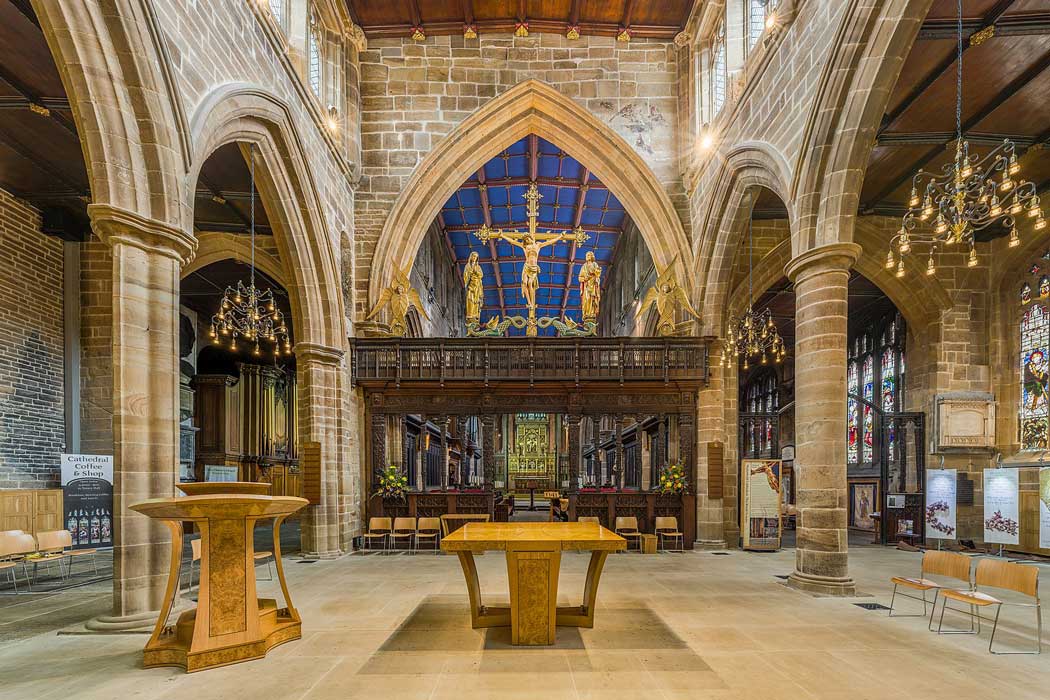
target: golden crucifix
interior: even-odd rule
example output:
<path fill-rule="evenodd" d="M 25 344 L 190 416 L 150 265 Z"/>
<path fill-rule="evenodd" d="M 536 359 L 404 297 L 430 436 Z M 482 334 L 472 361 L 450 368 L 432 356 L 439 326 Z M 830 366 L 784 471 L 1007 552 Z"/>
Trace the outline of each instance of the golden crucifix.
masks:
<path fill-rule="evenodd" d="M 538 234 L 536 230 L 541 196 L 536 185 L 531 183 L 524 197 L 527 203 L 528 230 L 523 232 L 494 229 L 485 224 L 474 234 L 484 243 L 492 239 L 503 240 L 515 247 L 522 249 L 525 258 L 521 282 L 521 293 L 525 297 L 528 313 L 526 332 L 529 336 L 537 336 L 536 303 L 536 296 L 539 285 L 539 252 L 543 248 L 564 240 L 574 240 L 578 245 L 586 242 L 590 237 L 579 226 L 570 232 Z"/>

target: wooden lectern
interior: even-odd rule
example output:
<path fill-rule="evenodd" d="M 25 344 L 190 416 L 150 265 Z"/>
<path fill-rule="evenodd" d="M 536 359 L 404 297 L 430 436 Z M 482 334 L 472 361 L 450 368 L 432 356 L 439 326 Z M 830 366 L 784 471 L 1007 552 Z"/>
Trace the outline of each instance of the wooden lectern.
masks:
<path fill-rule="evenodd" d="M 290 599 L 281 560 L 279 529 L 283 521 L 308 503 L 305 499 L 294 497 L 275 497 L 242 493 L 222 493 L 150 500 L 130 506 L 132 510 L 164 522 L 171 532 L 172 544 L 169 578 L 161 613 L 153 633 L 144 650 L 144 667 L 179 666 L 191 672 L 263 657 L 274 646 L 301 638 L 301 620 Z M 178 593 L 181 570 L 183 521 L 195 522 L 201 533 L 200 579 L 197 608 L 182 613 L 173 627 L 167 621 Z M 253 533 L 257 520 L 273 518 L 273 550 L 276 569 L 286 607 L 278 608 L 275 599 L 257 599 L 256 590 Z"/>

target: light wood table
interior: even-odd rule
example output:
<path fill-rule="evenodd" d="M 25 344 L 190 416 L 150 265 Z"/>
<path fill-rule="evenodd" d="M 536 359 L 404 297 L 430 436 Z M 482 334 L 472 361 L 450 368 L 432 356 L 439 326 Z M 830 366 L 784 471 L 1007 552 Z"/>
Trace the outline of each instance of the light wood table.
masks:
<path fill-rule="evenodd" d="M 470 522 L 442 539 L 441 546 L 444 551 L 458 554 L 467 585 L 473 628 L 510 626 L 513 645 L 551 645 L 555 643 L 556 625 L 593 628 L 597 589 L 602 570 L 609 552 L 626 549 L 626 540 L 596 523 L 476 523 Z M 479 582 L 473 554 L 487 551 L 505 551 L 508 573 L 510 596 L 510 607 L 482 605 Z M 561 554 L 563 550 L 591 552 L 582 605 L 557 608 L 558 584 Z"/>
<path fill-rule="evenodd" d="M 302 498 L 227 493 L 150 500 L 130 506 L 133 510 L 165 523 L 171 532 L 172 544 L 168 583 L 160 615 L 153 633 L 144 650 L 144 667 L 180 666 L 191 672 L 263 657 L 272 647 L 301 637 L 301 618 L 291 602 L 280 556 L 280 524 L 309 502 Z M 194 522 L 201 531 L 200 581 L 197 608 L 182 612 L 174 626 L 166 624 L 178 591 L 181 569 L 184 521 Z M 257 599 L 253 536 L 256 521 L 273 518 L 273 555 L 285 605 L 278 609 L 275 599 Z"/>

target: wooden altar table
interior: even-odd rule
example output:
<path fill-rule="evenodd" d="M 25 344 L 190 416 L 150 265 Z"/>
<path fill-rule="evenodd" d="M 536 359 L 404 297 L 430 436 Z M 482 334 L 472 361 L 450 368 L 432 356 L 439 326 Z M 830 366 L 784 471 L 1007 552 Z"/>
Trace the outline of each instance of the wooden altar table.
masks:
<path fill-rule="evenodd" d="M 473 629 L 510 625 L 513 645 L 551 645 L 555 643 L 556 625 L 593 628 L 598 584 L 608 552 L 626 549 L 626 540 L 596 523 L 475 523 L 471 522 L 450 534 L 441 541 L 443 551 L 458 553 L 467 586 Z M 479 582 L 473 554 L 501 550 L 506 554 L 511 606 L 486 606 L 482 604 Z M 559 570 L 562 550 L 591 552 L 582 605 L 557 608 Z"/>

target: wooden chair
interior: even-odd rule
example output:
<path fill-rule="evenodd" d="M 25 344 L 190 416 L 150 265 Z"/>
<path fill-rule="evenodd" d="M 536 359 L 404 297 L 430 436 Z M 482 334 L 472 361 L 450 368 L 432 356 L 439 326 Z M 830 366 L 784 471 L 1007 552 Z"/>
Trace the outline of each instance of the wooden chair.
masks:
<path fill-rule="evenodd" d="M 18 595 L 17 576 L 17 568 L 21 564 L 29 592 L 31 592 L 31 582 L 26 565 L 25 555 L 36 551 L 36 543 L 32 536 L 20 531 L 7 531 L 0 534 L 0 571 L 9 571 L 14 590 L 14 594 Z"/>
<path fill-rule="evenodd" d="M 273 580 L 273 571 L 272 569 L 274 556 L 272 551 L 259 551 L 254 553 L 253 558 L 253 564 L 262 560 L 266 560 L 268 576 L 265 580 Z"/>
<path fill-rule="evenodd" d="M 418 552 L 420 540 L 428 540 L 433 542 L 433 548 L 435 552 L 439 551 L 439 544 L 441 524 L 440 518 L 436 517 L 422 517 L 418 519 L 416 531 L 416 548 Z"/>
<path fill-rule="evenodd" d="M 363 549 L 373 549 L 370 543 L 378 539 L 381 542 L 384 552 L 387 548 L 388 536 L 392 529 L 392 520 L 388 517 L 373 517 L 369 519 L 368 530 L 362 536 Z"/>
<path fill-rule="evenodd" d="M 625 538 L 628 542 L 628 549 L 631 541 L 635 542 L 640 552 L 641 538 L 641 534 L 638 528 L 637 518 L 633 516 L 618 516 L 615 520 L 615 533 Z"/>
<path fill-rule="evenodd" d="M 928 577 L 933 576 L 944 577 L 964 582 L 967 589 L 971 586 L 970 578 L 971 558 L 965 555 L 951 552 L 927 550 L 923 555 L 920 567 L 920 574 L 919 578 L 901 577 L 892 577 L 891 581 L 894 585 L 888 616 L 906 617 L 927 616 L 927 593 L 933 590 L 933 597 L 928 628 L 932 630 L 932 620 L 939 592 L 945 588 L 942 584 Z M 923 614 L 900 614 L 894 615 L 895 599 L 898 595 L 904 597 L 924 602 Z M 921 592 L 921 596 L 899 592 L 900 587 Z"/>
<path fill-rule="evenodd" d="M 91 556 L 93 568 L 96 576 L 98 575 L 97 562 L 97 549 L 94 548 L 77 550 L 72 548 L 72 535 L 70 531 L 66 530 L 57 531 L 63 544 L 63 553 L 68 557 L 69 561 L 67 569 L 67 577 L 71 575 L 73 563 L 79 557 Z"/>
<path fill-rule="evenodd" d="M 199 576 L 199 569 L 201 557 L 201 537 L 197 537 L 190 540 L 191 550 L 191 558 L 189 570 L 189 578 L 187 590 L 193 589 L 193 575 L 194 565 L 196 562 L 198 569 L 198 578 Z"/>
<path fill-rule="evenodd" d="M 65 538 L 62 533 L 69 535 L 68 531 L 46 531 L 37 533 L 36 542 L 36 552 L 40 555 L 29 560 L 33 565 L 33 578 L 36 578 L 39 564 L 43 563 L 47 565 L 50 573 L 50 563 L 59 562 L 59 574 L 64 580 L 65 576 L 62 572 L 61 562 L 68 557 L 64 552 L 65 544 Z"/>
<path fill-rule="evenodd" d="M 390 549 L 396 549 L 398 542 L 404 540 L 408 542 L 409 551 L 415 551 L 417 543 L 415 539 L 417 527 L 417 522 L 415 517 L 398 517 L 394 519 L 392 530 L 389 532 Z"/>
<path fill-rule="evenodd" d="M 583 523 L 588 522 L 598 524 L 600 524 L 600 519 L 595 516 L 582 516 L 577 518 L 577 522 Z"/>
<path fill-rule="evenodd" d="M 658 516 L 655 520 L 654 534 L 657 534 L 658 549 L 661 547 L 666 539 L 677 540 L 679 545 L 678 549 L 670 551 L 684 552 L 684 534 L 678 528 L 677 518 L 673 516 Z"/>
<path fill-rule="evenodd" d="M 976 634 L 980 634 L 981 609 L 996 605 L 996 611 L 989 643 L 989 652 L 995 654 L 1041 654 L 1041 607 L 1038 591 L 1038 567 L 987 558 L 979 561 L 977 566 L 973 589 L 968 591 L 944 590 L 942 594 L 942 610 L 938 630 L 938 634 L 942 632 L 944 614 L 947 609 L 971 616 L 971 631 L 975 618 L 977 626 Z M 1036 608 L 1036 647 L 1034 651 L 995 651 L 993 646 L 999 618 L 1003 606 Z M 1033 599 L 1035 603 L 1020 603 L 1006 602 L 984 592 L 981 588 L 993 588 L 1012 591 Z M 954 600 L 969 606 L 969 611 L 953 607 L 948 609 L 947 600 Z"/>

